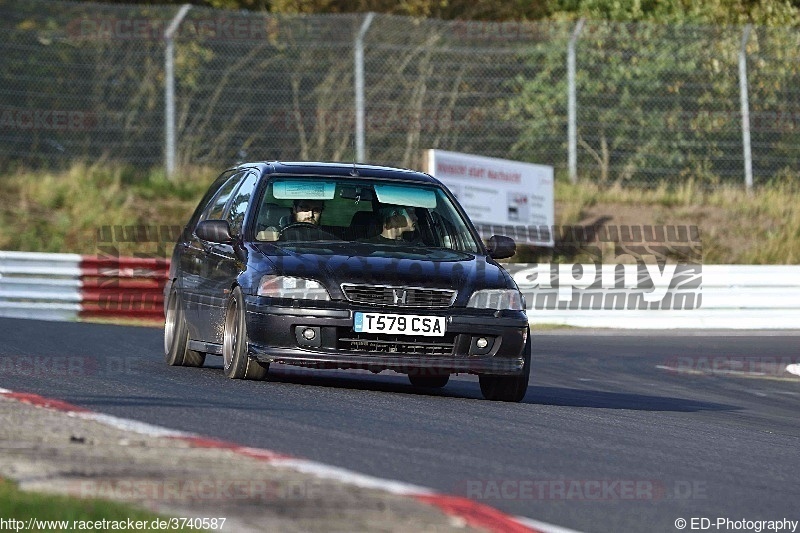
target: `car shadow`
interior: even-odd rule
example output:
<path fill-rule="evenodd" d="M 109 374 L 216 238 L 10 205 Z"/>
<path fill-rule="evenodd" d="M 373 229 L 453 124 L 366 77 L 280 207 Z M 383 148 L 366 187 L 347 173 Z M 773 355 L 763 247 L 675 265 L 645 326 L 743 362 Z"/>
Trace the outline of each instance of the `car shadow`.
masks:
<path fill-rule="evenodd" d="M 619 392 L 614 392 L 556 387 L 542 387 L 531 384 L 525 397 L 521 403 L 535 405 L 544 405 L 606 409 L 620 409 L 640 411 L 687 412 L 710 411 L 732 411 L 742 409 L 737 406 L 689 399 Z M 482 399 L 478 382 L 451 379 L 447 386 L 441 389 L 430 389 L 414 387 L 402 375 L 380 374 L 376 375 L 358 374 L 343 374 L 334 376 L 320 373 L 325 371 L 302 369 L 289 369 L 283 367 L 274 371 L 270 370 L 267 380 L 271 382 L 337 388 L 341 388 L 431 396 L 447 398 Z"/>
<path fill-rule="evenodd" d="M 200 369 L 191 369 L 193 374 L 203 380 L 222 380 L 227 386 L 209 389 L 212 393 L 208 398 L 194 398 L 188 402 L 184 396 L 135 396 L 81 395 L 65 397 L 67 401 L 96 409 L 113 406 L 164 407 L 206 407 L 263 410 L 263 406 L 257 403 L 250 406 L 230 398 L 230 386 L 239 391 L 246 389 L 249 394 L 270 394 L 269 383 L 348 390 L 367 391 L 457 400 L 482 400 L 479 384 L 475 378 L 452 378 L 443 389 L 413 387 L 403 375 L 386 373 L 374 375 L 349 371 L 334 371 L 285 367 L 271 368 L 266 381 L 230 380 L 223 375 L 221 366 L 210 365 Z M 531 383 L 526 395 L 520 403 L 524 406 L 547 406 L 662 412 L 735 411 L 743 409 L 737 406 L 682 398 L 559 387 L 537 386 Z M 518 404 L 497 402 L 510 408 Z"/>
<path fill-rule="evenodd" d="M 327 370 L 307 369 L 299 367 L 282 366 L 277 369 L 271 368 L 267 378 L 269 382 L 358 390 L 444 397 L 480 398 L 480 392 L 476 382 L 472 388 L 469 383 L 459 382 L 452 379 L 448 385 L 442 389 L 413 387 L 405 375 L 389 372 L 377 374 L 360 373 L 349 371 L 340 372 Z M 467 386 L 461 387 L 462 383 Z"/>

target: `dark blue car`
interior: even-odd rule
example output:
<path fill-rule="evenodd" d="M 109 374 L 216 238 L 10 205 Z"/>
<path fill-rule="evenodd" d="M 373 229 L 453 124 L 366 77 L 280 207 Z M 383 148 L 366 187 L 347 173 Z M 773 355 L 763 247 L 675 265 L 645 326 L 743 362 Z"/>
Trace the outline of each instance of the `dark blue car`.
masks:
<path fill-rule="evenodd" d="M 201 367 L 207 354 L 222 355 L 225 375 L 235 379 L 264 379 L 271 363 L 317 368 L 389 370 L 407 374 L 413 386 L 436 388 L 445 386 L 451 373 L 477 373 L 484 398 L 520 402 L 528 387 L 531 347 L 524 300 L 511 276 L 495 261 L 515 254 L 515 243 L 507 237 L 493 236 L 485 246 L 455 197 L 434 177 L 404 169 L 349 164 L 264 162 L 240 165 L 223 173 L 212 185 L 187 224 L 175 248 L 165 295 L 165 358 L 168 364 Z"/>

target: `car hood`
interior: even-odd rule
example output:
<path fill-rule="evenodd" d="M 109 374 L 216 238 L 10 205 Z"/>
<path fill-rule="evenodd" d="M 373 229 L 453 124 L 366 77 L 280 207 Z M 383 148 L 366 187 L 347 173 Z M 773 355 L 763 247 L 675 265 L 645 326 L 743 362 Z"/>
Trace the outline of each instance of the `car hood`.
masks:
<path fill-rule="evenodd" d="M 346 283 L 452 289 L 459 291 L 455 305 L 465 305 L 474 290 L 489 288 L 516 288 L 514 281 L 505 270 L 491 259 L 481 255 L 457 252 L 450 250 L 428 250 L 415 247 L 392 250 L 373 247 L 360 248 L 356 246 L 326 245 L 279 247 L 269 244 L 261 244 L 254 246 L 263 259 L 262 271 L 283 275 L 317 280 L 325 285 L 333 299 L 342 299 L 341 284 Z"/>

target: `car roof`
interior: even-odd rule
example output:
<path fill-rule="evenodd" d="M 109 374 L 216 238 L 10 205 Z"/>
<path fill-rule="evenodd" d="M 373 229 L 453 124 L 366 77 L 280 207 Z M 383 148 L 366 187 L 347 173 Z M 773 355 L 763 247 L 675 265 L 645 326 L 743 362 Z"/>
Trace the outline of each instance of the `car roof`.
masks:
<path fill-rule="evenodd" d="M 239 164 L 237 168 L 249 168 L 256 167 L 266 174 L 326 175 L 331 176 L 358 176 L 372 178 L 412 181 L 441 185 L 440 181 L 427 174 L 407 169 L 384 166 L 369 165 L 357 163 L 329 162 L 299 162 L 265 161 Z"/>

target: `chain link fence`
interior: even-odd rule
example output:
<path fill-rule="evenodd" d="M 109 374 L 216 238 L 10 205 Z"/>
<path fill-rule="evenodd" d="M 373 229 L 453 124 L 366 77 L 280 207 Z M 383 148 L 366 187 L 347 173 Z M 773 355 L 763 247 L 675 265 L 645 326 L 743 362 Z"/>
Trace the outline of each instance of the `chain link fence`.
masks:
<path fill-rule="evenodd" d="M 552 165 L 565 177 L 568 173 L 568 47 L 576 25 L 570 22 L 476 22 L 425 20 L 376 14 L 365 29 L 365 14 L 293 16 L 191 7 L 174 36 L 176 164 L 220 167 L 241 160 L 274 159 L 354 160 L 356 151 L 357 104 L 355 54 L 359 31 L 363 30 L 364 150 L 366 162 L 421 168 L 425 148 L 436 148 Z M 745 58 L 749 103 L 753 182 L 757 185 L 799 177 L 800 150 L 800 29 L 756 27 L 742 47 L 743 28 L 621 24 L 587 22 L 575 39 L 575 138 L 577 171 L 580 178 L 645 186 L 694 180 L 706 186 L 745 183 L 746 168 L 740 63 Z M 118 162 L 144 168 L 165 164 L 165 33 L 179 6 L 135 6 L 72 3 L 48 0 L 0 0 L 0 170 L 19 166 L 57 167 L 78 160 Z"/>

